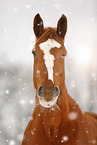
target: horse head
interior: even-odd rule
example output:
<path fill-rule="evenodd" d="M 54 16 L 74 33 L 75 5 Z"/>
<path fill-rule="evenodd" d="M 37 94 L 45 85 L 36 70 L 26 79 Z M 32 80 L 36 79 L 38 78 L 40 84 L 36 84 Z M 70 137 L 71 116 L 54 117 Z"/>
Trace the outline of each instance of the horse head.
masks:
<path fill-rule="evenodd" d="M 90 145 L 94 144 L 97 145 L 97 115 L 92 113 L 83 113 L 76 101 L 69 96 L 67 90 L 65 86 L 65 82 L 64 61 L 64 57 L 67 53 L 64 45 L 64 40 L 67 29 L 67 19 L 65 15 L 62 15 L 57 24 L 57 28 L 44 28 L 43 21 L 39 14 L 37 14 L 34 19 L 34 32 L 36 37 L 36 41 L 35 46 L 32 52 L 34 56 L 34 71 L 33 75 L 34 85 L 36 90 L 35 107 L 33 112 L 32 117 L 25 131 L 22 145 L 37 145 L 35 144 L 42 145 L 62 145 L 60 144 L 67 145 Z"/>
<path fill-rule="evenodd" d="M 61 89 L 61 86 L 64 86 L 64 80 L 65 76 L 64 69 L 64 57 L 65 57 L 67 52 L 64 45 L 64 40 L 67 29 L 67 19 L 65 15 L 62 15 L 57 24 L 57 28 L 50 28 L 52 27 L 44 28 L 44 26 L 43 21 L 39 14 L 37 14 L 34 19 L 34 22 L 33 27 L 36 38 L 36 41 L 34 49 L 33 48 L 32 52 L 34 56 L 34 73 L 33 75 L 34 85 L 36 89 L 38 98 L 39 98 L 40 102 L 41 105 L 45 104 L 44 106 L 50 107 L 50 106 L 54 105 L 54 102 L 56 102 L 58 96 Z M 47 97 L 49 93 L 50 93 L 50 95 L 51 96 Z M 47 92 L 48 90 L 50 90 L 48 94 Z M 48 103 L 49 101 L 50 103 L 50 104 Z M 50 88 L 47 87 L 49 86 Z M 45 97 L 45 101 L 44 99 Z"/>

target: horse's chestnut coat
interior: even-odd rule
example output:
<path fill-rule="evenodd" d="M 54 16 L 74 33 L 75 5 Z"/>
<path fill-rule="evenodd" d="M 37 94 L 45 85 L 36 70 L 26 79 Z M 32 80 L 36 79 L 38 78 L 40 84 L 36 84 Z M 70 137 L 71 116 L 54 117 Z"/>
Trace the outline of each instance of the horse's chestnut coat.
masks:
<path fill-rule="evenodd" d="M 37 14 L 34 19 L 34 32 L 36 36 L 36 42 L 33 53 L 35 57 L 34 58 L 34 70 L 33 77 L 34 85 L 36 90 L 35 107 L 30 121 L 29 122 L 24 134 L 24 139 L 23 137 L 22 145 L 97 145 L 97 115 L 93 113 L 88 112 L 86 113 L 82 112 L 82 111 L 79 106 L 68 94 L 65 84 L 64 60 L 64 56 L 65 56 L 67 52 L 64 46 L 64 39 L 67 29 L 67 20 L 66 16 L 62 15 L 58 22 L 56 30 L 55 28 L 44 28 L 43 21 L 39 14 Z M 43 45 L 42 46 L 40 45 L 44 43 L 49 41 L 47 40 L 50 40 L 48 44 L 46 43 L 48 45 Z M 51 46 L 51 48 L 49 47 L 49 52 L 47 48 L 48 46 Z M 58 43 L 59 45 L 54 45 Z M 52 61 L 53 65 L 49 63 L 51 63 Z M 53 42 L 55 42 L 54 44 L 53 46 Z M 43 50 L 47 49 L 47 51 Z M 46 58 L 44 57 L 47 56 Z M 48 63 L 47 61 L 48 58 Z"/>

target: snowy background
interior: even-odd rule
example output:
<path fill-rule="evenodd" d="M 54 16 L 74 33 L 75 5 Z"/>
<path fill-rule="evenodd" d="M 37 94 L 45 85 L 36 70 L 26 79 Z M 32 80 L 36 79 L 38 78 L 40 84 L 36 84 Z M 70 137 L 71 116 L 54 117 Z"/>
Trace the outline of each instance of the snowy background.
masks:
<path fill-rule="evenodd" d="M 68 30 L 65 41 L 65 45 L 68 53 L 66 57 L 66 83 L 69 94 L 78 102 L 83 111 L 91 111 L 97 113 L 97 51 L 97 0 L 36 0 L 0 0 L 0 145 L 21 145 L 22 136 L 30 118 L 33 111 L 34 105 L 35 90 L 33 86 L 32 76 L 33 72 L 33 57 L 30 51 L 33 49 L 35 37 L 34 39 L 33 27 L 32 24 L 34 16 L 39 12 L 44 21 L 44 25 L 47 27 L 48 26 L 56 27 L 58 19 L 60 18 L 62 14 L 66 15 L 68 19 Z"/>

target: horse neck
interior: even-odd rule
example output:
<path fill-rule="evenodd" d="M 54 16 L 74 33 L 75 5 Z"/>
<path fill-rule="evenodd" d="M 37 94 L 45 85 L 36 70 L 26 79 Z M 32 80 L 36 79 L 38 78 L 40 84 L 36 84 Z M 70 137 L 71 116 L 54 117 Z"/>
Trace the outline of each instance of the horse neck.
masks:
<path fill-rule="evenodd" d="M 82 112 L 79 106 L 76 102 L 76 101 L 73 100 L 69 95 L 67 91 L 67 89 L 65 83 L 65 67 L 64 69 L 65 65 L 64 62 L 65 62 L 63 58 L 63 61 L 60 57 L 61 61 L 61 62 L 58 67 L 58 63 L 59 59 L 55 61 L 54 72 L 54 83 L 58 85 L 60 89 L 60 97 L 59 102 L 58 104 L 60 109 L 63 113 L 64 114 L 65 112 L 65 119 L 67 115 L 68 116 L 69 113 L 73 112 L 75 116 L 75 112 L 78 112 L 76 113 L 81 114 Z"/>

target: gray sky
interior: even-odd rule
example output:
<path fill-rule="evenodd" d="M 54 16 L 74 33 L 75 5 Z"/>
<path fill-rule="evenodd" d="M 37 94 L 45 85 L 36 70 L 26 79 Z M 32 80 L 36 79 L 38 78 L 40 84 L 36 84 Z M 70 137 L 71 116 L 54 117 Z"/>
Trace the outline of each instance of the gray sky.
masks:
<path fill-rule="evenodd" d="M 10 62 L 17 63 L 20 61 L 25 63 L 27 62 L 28 63 L 31 59 L 31 50 L 33 47 L 32 43 L 34 39 L 33 29 L 32 22 L 35 15 L 39 12 L 42 17 L 44 21 L 44 25 L 47 26 L 54 26 L 54 28 L 57 24 L 58 19 L 61 17 L 62 13 L 63 13 L 67 16 L 68 20 L 68 31 L 66 39 L 66 46 L 68 50 L 68 55 L 70 55 L 74 52 L 73 50 L 77 51 L 77 47 L 82 44 L 88 47 L 91 45 L 95 44 L 97 46 L 96 38 L 97 30 L 97 9 L 96 4 L 97 6 L 97 1 L 95 0 L 59 0 L 11 0 L 5 1 L 7 0 L 0 0 L 0 63 L 4 63 L 4 59 Z M 92 46 L 94 50 L 96 46 Z M 69 51 L 70 48 L 70 53 Z M 25 60 L 23 59 L 26 58 Z"/>

